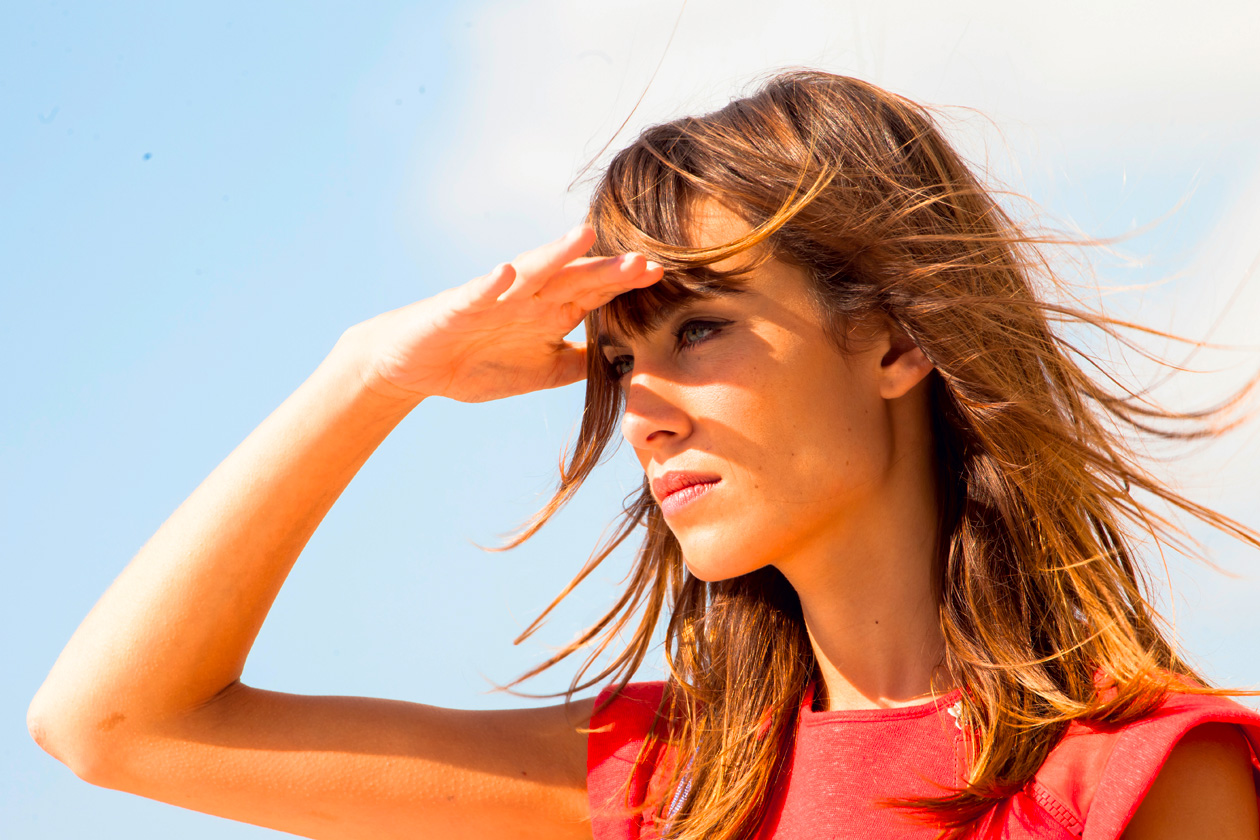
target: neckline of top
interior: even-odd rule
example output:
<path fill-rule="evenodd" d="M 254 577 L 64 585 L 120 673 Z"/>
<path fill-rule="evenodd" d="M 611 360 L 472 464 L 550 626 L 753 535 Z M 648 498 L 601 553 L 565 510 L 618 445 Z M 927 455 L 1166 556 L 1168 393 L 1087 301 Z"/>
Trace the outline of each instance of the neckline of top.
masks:
<path fill-rule="evenodd" d="M 812 705 L 816 686 L 812 684 L 807 690 L 803 699 L 800 712 L 800 723 L 805 724 L 813 724 L 839 722 L 850 723 L 883 721 L 924 717 L 936 714 L 953 706 L 961 700 L 962 689 L 958 688 L 923 702 L 911 705 L 879 708 L 814 711 Z"/>

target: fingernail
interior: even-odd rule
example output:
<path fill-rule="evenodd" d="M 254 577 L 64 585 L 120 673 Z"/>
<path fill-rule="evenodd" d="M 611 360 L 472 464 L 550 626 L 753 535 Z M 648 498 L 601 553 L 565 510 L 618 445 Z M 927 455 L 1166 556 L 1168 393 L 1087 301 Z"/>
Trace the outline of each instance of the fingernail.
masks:
<path fill-rule="evenodd" d="M 649 272 L 658 269 L 662 268 L 662 266 L 659 262 L 648 260 L 644 270 Z"/>
<path fill-rule="evenodd" d="M 622 268 L 627 268 L 632 265 L 638 255 L 632 253 L 628 253 L 621 258 L 620 263 Z"/>
<path fill-rule="evenodd" d="M 581 238 L 585 229 L 585 224 L 580 224 L 568 232 L 565 237 L 566 241 L 575 241 Z"/>

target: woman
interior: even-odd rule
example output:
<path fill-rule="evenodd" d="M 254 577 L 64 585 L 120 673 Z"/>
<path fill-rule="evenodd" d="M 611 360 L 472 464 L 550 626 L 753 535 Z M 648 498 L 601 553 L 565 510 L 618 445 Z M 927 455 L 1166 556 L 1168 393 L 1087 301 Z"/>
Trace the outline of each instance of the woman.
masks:
<path fill-rule="evenodd" d="M 1111 393 L 1086 376 L 1050 324 L 1074 318 L 1115 333 L 1115 323 L 1038 299 L 1033 284 L 1053 278 L 1029 238 L 991 200 L 919 107 L 865 83 L 818 72 L 787 73 L 716 113 L 652 128 L 614 159 L 595 192 L 588 225 L 463 285 L 350 328 L 311 377 L 227 459 L 156 533 L 79 628 L 31 705 L 30 731 L 43 747 L 90 782 L 309 837 L 922 837 L 1257 837 L 1256 764 L 1260 717 L 1205 687 L 1166 640 L 1144 596 L 1133 535 L 1175 539 L 1171 525 L 1130 493 L 1134 487 L 1258 546 L 1260 534 L 1177 495 L 1137 467 L 1117 427 L 1170 437 L 1202 435 L 1201 417 L 1161 411 L 1133 393 Z M 238 679 L 253 640 L 293 561 L 343 488 L 393 427 L 431 395 L 478 402 L 585 380 L 583 428 L 555 498 L 519 538 L 526 539 L 572 496 L 619 428 L 645 468 L 644 485 L 618 532 L 574 582 L 642 524 L 647 532 L 625 595 L 604 620 L 539 670 L 588 645 L 594 650 L 574 681 L 578 689 L 614 680 L 598 700 L 510 712 L 466 712 L 384 700 L 290 696 L 244 686 Z M 669 682 L 628 684 L 666 613 Z M 583 680 L 595 657 L 628 632 L 630 641 L 608 669 Z M 585 320 L 585 344 L 563 339 Z"/>

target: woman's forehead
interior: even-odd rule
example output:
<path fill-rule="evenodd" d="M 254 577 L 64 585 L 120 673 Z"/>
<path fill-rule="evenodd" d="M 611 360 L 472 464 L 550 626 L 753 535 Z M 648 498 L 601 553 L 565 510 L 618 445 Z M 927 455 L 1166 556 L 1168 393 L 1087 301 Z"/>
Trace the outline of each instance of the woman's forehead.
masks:
<path fill-rule="evenodd" d="M 692 247 L 707 249 L 725 247 L 749 235 L 754 230 L 746 220 L 714 198 L 701 198 L 692 204 L 686 217 L 685 228 L 690 238 Z M 738 271 L 747 267 L 761 257 L 767 245 L 763 242 L 710 265 L 716 271 Z"/>

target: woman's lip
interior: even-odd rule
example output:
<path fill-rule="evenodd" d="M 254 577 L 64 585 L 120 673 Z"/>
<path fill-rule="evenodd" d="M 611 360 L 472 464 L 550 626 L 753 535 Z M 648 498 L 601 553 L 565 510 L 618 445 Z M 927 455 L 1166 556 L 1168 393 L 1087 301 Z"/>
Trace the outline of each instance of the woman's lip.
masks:
<path fill-rule="evenodd" d="M 675 491 L 664 497 L 658 503 L 663 515 L 668 517 L 677 513 L 690 504 L 708 493 L 710 489 L 720 482 L 720 478 L 712 480 L 694 483 Z"/>
<path fill-rule="evenodd" d="M 651 480 L 651 489 L 657 500 L 662 500 L 674 493 L 688 486 L 700 483 L 709 483 L 718 481 L 721 477 L 717 474 L 683 470 L 671 470 Z"/>

